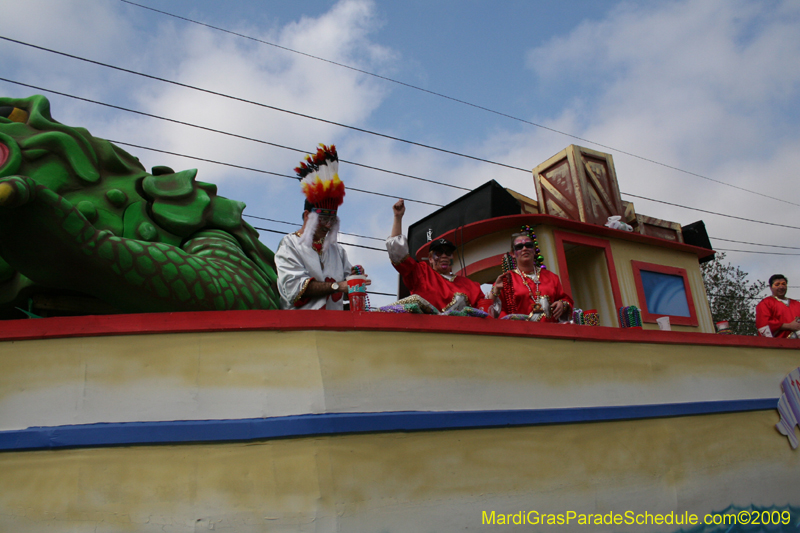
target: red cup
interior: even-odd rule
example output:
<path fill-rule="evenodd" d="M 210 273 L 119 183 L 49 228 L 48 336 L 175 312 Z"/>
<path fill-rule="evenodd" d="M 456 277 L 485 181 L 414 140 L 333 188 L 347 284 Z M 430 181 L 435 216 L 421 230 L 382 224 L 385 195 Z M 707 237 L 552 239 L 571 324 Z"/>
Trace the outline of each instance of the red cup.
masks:
<path fill-rule="evenodd" d="M 356 312 L 364 311 L 366 308 L 366 275 L 351 275 L 346 278 L 348 289 L 350 308 L 351 311 Z"/>
<path fill-rule="evenodd" d="M 350 311 L 357 312 L 364 311 L 366 306 L 366 293 L 352 293 L 349 296 Z"/>
<path fill-rule="evenodd" d="M 477 308 L 478 308 L 487 313 L 490 313 L 490 309 L 494 303 L 494 299 L 480 299 L 477 303 Z"/>

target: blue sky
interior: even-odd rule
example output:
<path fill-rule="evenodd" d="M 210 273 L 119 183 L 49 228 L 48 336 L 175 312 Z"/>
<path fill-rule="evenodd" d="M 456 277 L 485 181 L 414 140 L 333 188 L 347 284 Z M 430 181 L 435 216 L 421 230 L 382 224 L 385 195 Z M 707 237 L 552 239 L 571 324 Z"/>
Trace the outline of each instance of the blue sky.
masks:
<path fill-rule="evenodd" d="M 635 2 L 597 1 L 380 1 L 358 0 L 294 2 L 143 0 L 139 3 L 408 83 L 710 178 L 791 202 L 779 202 L 403 86 L 113 0 L 29 0 L 4 6 L 0 35 L 149 74 L 530 170 L 571 143 L 613 153 L 622 192 L 778 224 L 800 226 L 798 178 L 800 159 L 800 6 L 797 2 L 691 1 Z M 396 142 L 115 71 L 0 40 L 0 73 L 9 79 L 310 151 L 320 142 L 337 144 L 341 158 L 469 188 L 493 180 L 535 198 L 532 175 Z M 301 154 L 102 107 L 46 93 L 57 121 L 89 129 L 96 136 L 290 175 Z M 199 168 L 199 180 L 217 183 L 222 195 L 248 203 L 246 214 L 299 223 L 302 200 L 296 181 L 125 147 L 149 167 Z M 800 230 L 751 223 L 635 199 L 636 212 L 685 224 L 704 219 L 715 248 L 796 253 L 800 250 L 761 247 L 713 240 L 719 238 L 800 248 Z M 343 164 L 340 173 L 346 185 L 446 205 L 462 192 Z M 350 192 L 341 212 L 343 231 L 385 238 L 391 227 L 391 199 Z M 781 271 L 800 286 L 799 257 L 730 252 L 727 258 L 759 280 Z M 351 260 L 365 266 L 378 292 L 394 292 L 397 280 L 384 252 L 350 247 Z M 406 223 L 412 223 L 436 208 L 409 202 Z M 37 91 L 0 81 L 0 94 L 21 97 Z M 291 232 L 292 226 L 249 219 L 252 225 Z M 262 241 L 275 250 L 281 235 L 262 231 Z M 382 248 L 379 241 L 342 237 L 345 241 Z M 389 303 L 390 297 L 373 297 L 373 304 Z"/>

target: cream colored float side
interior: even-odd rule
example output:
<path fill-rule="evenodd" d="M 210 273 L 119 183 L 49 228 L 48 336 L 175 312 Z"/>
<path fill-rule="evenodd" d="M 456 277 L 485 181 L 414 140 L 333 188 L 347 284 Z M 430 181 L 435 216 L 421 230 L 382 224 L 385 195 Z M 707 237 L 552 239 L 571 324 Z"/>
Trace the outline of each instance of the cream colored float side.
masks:
<path fill-rule="evenodd" d="M 798 522 L 800 456 L 775 429 L 781 379 L 798 364 L 797 345 L 793 341 L 464 318 L 367 313 L 267 311 L 54 319 L 8 323 L 0 347 L 0 487 L 0 531 L 317 531 L 520 531 L 498 518 L 546 513 L 706 515 L 733 507 L 756 512 L 774 507 Z M 529 531 L 680 531 L 681 524 L 586 527 L 574 521 L 565 525 L 525 525 Z M 313 317 L 317 329 L 304 329 Z"/>
<path fill-rule="evenodd" d="M 19 430 L 32 426 L 54 426 L 116 422 L 262 418 L 308 414 L 352 412 L 455 411 L 614 406 L 778 398 L 782 378 L 798 364 L 797 350 L 756 347 L 705 346 L 638 342 L 616 343 L 586 338 L 577 342 L 560 339 L 448 333 L 407 333 L 372 331 L 259 331 L 73 338 L 0 343 L 0 431 Z M 424 317 L 440 324 L 452 321 L 468 326 L 481 319 Z M 591 327 L 548 325 L 577 335 L 594 333 Z"/>

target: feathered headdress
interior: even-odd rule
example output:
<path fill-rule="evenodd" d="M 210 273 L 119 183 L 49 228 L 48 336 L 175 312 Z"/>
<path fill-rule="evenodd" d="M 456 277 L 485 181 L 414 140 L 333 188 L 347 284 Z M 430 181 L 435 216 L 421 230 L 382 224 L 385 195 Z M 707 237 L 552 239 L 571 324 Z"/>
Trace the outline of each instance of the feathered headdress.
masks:
<path fill-rule="evenodd" d="M 334 145 L 328 146 L 321 144 L 314 156 L 307 155 L 305 159 L 295 171 L 301 180 L 301 187 L 308 203 L 315 209 L 327 211 L 328 213 L 317 212 L 320 214 L 335 214 L 338 208 L 343 202 L 345 194 L 345 187 L 338 175 L 338 156 Z"/>

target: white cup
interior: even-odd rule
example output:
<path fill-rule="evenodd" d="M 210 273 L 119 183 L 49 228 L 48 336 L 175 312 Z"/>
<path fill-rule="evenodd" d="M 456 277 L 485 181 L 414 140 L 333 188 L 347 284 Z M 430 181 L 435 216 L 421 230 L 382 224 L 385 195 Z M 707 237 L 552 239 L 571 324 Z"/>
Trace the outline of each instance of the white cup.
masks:
<path fill-rule="evenodd" d="M 657 322 L 660 330 L 665 331 L 671 331 L 670 322 L 669 317 L 666 316 L 657 318 Z"/>

